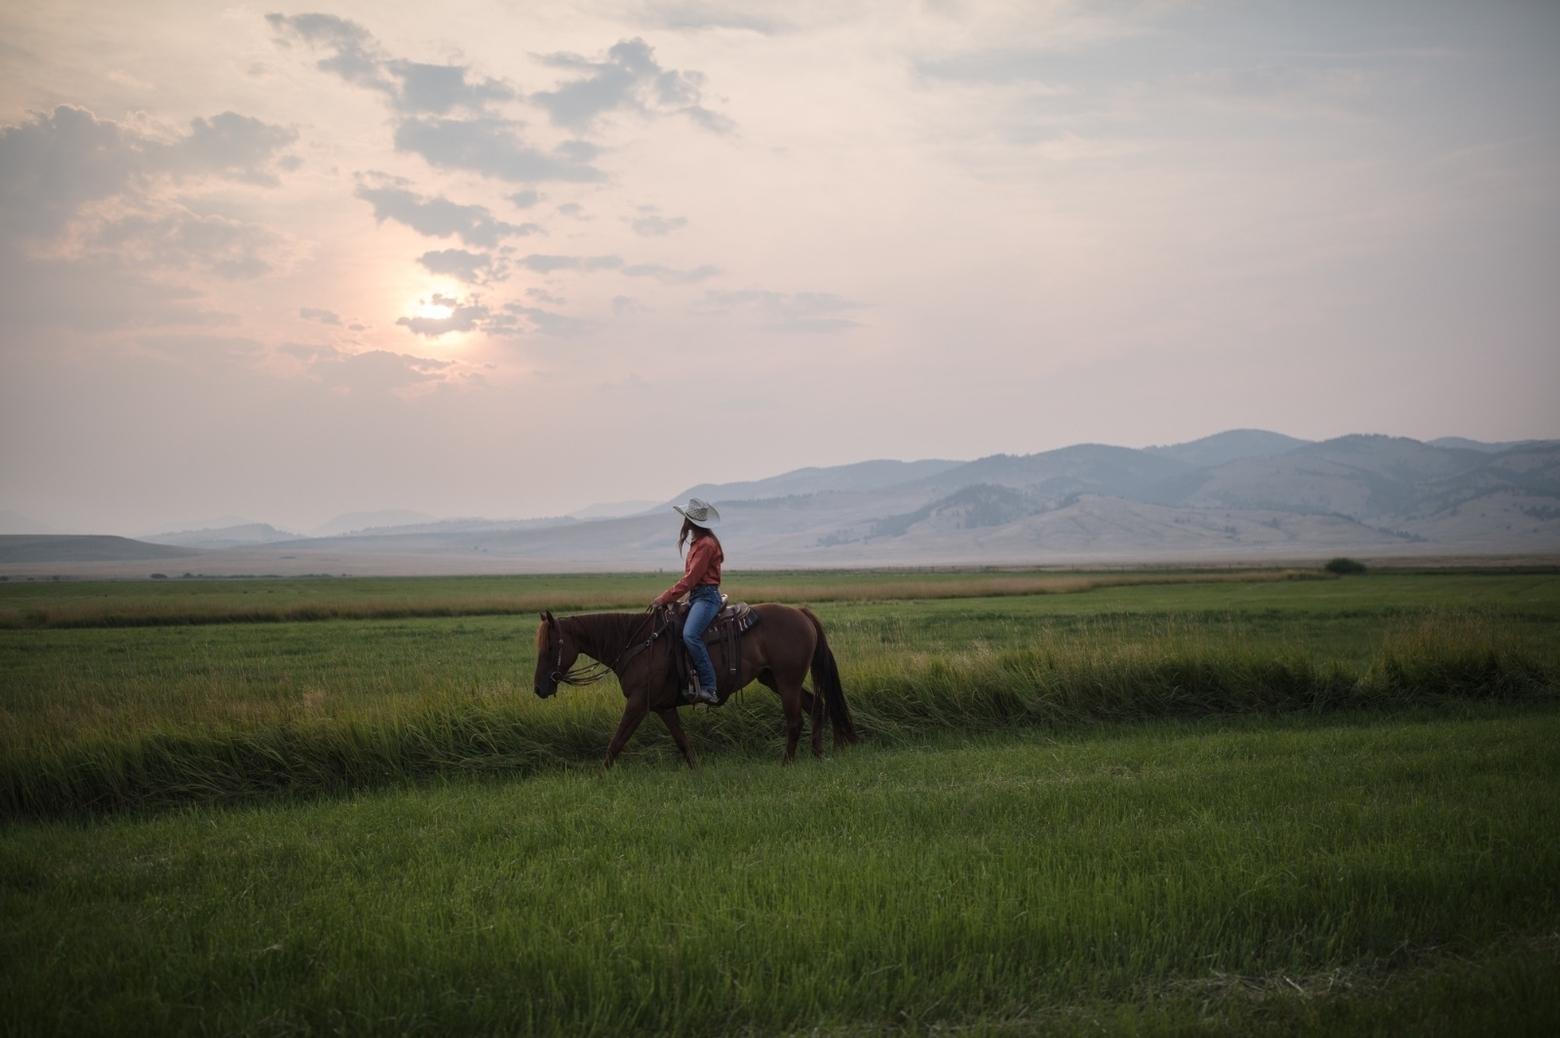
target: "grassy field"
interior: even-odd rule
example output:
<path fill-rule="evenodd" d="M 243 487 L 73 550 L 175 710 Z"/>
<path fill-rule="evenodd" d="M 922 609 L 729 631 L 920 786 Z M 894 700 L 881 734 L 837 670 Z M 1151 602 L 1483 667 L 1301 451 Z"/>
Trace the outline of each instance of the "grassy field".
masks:
<path fill-rule="evenodd" d="M 334 791 L 438 773 L 531 771 L 597 759 L 622 703 L 612 681 L 541 704 L 531 694 L 532 618 L 501 615 L 120 627 L 0 629 L 0 814 L 47 815 L 171 802 Z M 1256 579 L 1108 586 L 1062 594 L 893 601 L 862 599 L 820 604 L 851 701 L 867 731 L 882 739 L 933 732 L 1260 709 L 1317 709 L 1460 695 L 1527 698 L 1549 694 L 1560 671 L 1560 575 L 1401 575 L 1277 583 L 1258 573 Z M 688 720 L 697 745 L 710 750 L 767 753 L 776 749 L 778 707 L 768 692 L 755 687 L 721 712 L 698 711 Z M 451 602 L 476 605 L 492 592 L 487 579 L 435 582 Z M 567 590 L 569 578 L 515 578 L 518 595 L 547 595 L 549 579 Z M 670 746 L 656 725 L 635 746 L 654 756 Z M 280 606 L 290 608 L 310 587 L 279 582 Z M 366 597 L 372 581 L 326 583 Z"/>
<path fill-rule="evenodd" d="M 1555 1033 L 1560 1017 L 1560 708 L 1469 707 L 1393 717 L 1342 715 L 1115 726 L 1050 738 L 1032 732 L 876 746 L 788 769 L 732 756 L 693 772 L 644 767 L 354 795 L 308 805 L 193 810 L 153 819 L 12 825 L 0 846 L 0 1027 L 9 1032 L 422 1033 L 570 1034 L 921 1031 L 941 1024 L 986 1033 L 1076 1032 Z"/>
<path fill-rule="evenodd" d="M 0 1031 L 651 1032 L 919 1031 L 944 1025 L 982 1031 L 1551 1031 L 1560 1018 L 1560 638 L 1560 573 L 1391 573 L 1336 579 L 1258 572 L 1106 574 L 960 573 L 771 574 L 727 582 L 734 597 L 817 602 L 866 745 L 781 770 L 778 701 L 756 688 L 720 710 L 683 711 L 704 768 L 683 771 L 662 728 L 647 724 L 610 776 L 595 768 L 622 704 L 612 681 L 538 702 L 531 685 L 533 607 L 643 602 L 667 577 L 0 584 L 0 734 Z"/>
<path fill-rule="evenodd" d="M 120 581 L 102 580 L 0 582 L 0 628 L 129 626 L 383 618 L 529 614 L 546 608 L 557 612 L 641 608 L 674 579 L 662 573 L 397 578 L 275 578 Z M 727 575 L 727 586 L 748 601 L 865 601 L 1056 594 L 1110 587 L 1330 579 L 1324 572 L 1284 569 L 1069 572 L 978 570 L 775 571 Z"/>

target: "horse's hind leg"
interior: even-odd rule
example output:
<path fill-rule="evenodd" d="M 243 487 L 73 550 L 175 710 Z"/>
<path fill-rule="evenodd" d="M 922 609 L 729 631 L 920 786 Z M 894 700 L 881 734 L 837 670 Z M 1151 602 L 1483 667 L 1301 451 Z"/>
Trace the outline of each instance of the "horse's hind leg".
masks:
<path fill-rule="evenodd" d="M 798 683 L 789 687 L 783 686 L 780 690 L 785 719 L 787 742 L 783 763 L 789 764 L 794 761 L 802 727 L 801 685 Z"/>
<path fill-rule="evenodd" d="M 672 707 L 657 711 L 658 715 L 662 720 L 670 732 L 687 765 L 691 768 L 696 767 L 696 761 L 691 750 L 687 737 L 680 723 L 676 708 Z"/>
<path fill-rule="evenodd" d="M 811 747 L 815 758 L 821 759 L 823 755 L 824 699 L 822 695 L 810 696 L 805 688 L 801 691 L 803 695 L 803 706 L 809 714 L 809 720 Z"/>
<path fill-rule="evenodd" d="M 771 670 L 766 669 L 759 672 L 755 679 L 778 695 L 783 696 L 780 687 Z M 811 715 L 815 709 L 815 697 L 804 685 L 801 689 L 801 708 L 803 713 Z M 823 702 L 820 697 L 817 702 L 820 706 Z"/>

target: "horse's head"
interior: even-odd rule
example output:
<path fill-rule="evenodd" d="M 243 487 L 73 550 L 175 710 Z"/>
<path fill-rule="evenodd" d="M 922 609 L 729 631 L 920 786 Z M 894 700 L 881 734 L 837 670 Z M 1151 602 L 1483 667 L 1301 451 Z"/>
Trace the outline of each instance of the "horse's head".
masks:
<path fill-rule="evenodd" d="M 545 611 L 540 614 L 541 618 L 536 640 L 538 654 L 533 687 L 536 695 L 545 699 L 555 694 L 562 679 L 574 665 L 578 657 L 579 649 L 566 635 L 562 627 L 550 612 Z"/>

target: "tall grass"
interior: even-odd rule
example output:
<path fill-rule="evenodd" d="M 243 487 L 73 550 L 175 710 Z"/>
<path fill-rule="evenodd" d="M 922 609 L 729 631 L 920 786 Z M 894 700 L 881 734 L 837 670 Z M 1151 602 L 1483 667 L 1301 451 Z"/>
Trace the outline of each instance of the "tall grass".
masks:
<path fill-rule="evenodd" d="M 1034 728 L 1060 729 L 1104 721 L 1389 707 L 1465 698 L 1516 702 L 1555 698 L 1560 689 L 1560 666 L 1485 620 L 1442 615 L 1390 632 L 1364 664 L 1317 660 L 1303 651 L 1174 631 L 1132 642 L 1087 633 L 1043 636 L 1025 648 L 934 654 L 885 649 L 841 660 L 845 686 L 858 727 L 873 741 L 908 741 L 939 732 Z M 613 689 L 566 691 L 555 702 L 539 703 L 517 683 L 453 686 L 429 675 L 425 693 L 364 700 L 344 710 L 325 710 L 307 697 L 268 710 L 250 724 L 228 721 L 217 727 L 180 726 L 162 718 L 119 733 L 101 728 L 86 738 L 61 736 L 57 727 L 38 727 L 32 741 L 10 740 L 0 763 L 0 817 L 47 817 L 168 805 L 329 793 L 431 776 L 469 773 L 526 774 L 597 761 L 622 706 Z M 760 689 L 718 710 L 685 711 L 691 736 L 702 753 L 778 754 L 780 729 L 776 701 Z M 653 717 L 636 738 L 642 755 L 671 764 L 669 742 Z"/>

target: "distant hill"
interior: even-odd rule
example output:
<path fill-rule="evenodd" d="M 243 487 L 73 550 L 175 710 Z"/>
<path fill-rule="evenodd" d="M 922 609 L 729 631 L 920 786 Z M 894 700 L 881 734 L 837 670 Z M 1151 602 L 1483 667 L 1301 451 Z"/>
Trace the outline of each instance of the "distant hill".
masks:
<path fill-rule="evenodd" d="M 1305 445 L 1275 457 L 1241 459 L 1205 471 L 1198 486 L 1173 501 L 1200 507 L 1262 509 L 1311 514 L 1337 514 L 1360 518 L 1398 516 L 1406 518 L 1418 514 L 1436 484 L 1455 479 L 1490 462 L 1492 456 L 1467 450 L 1433 447 L 1411 439 L 1355 435 Z"/>
<path fill-rule="evenodd" d="M 1189 468 L 1184 462 L 1139 450 L 1100 444 L 1082 444 L 1029 455 L 995 455 L 965 463 L 916 482 L 916 486 L 941 495 L 966 487 L 984 484 L 1022 489 L 1041 500 L 1055 501 L 1084 492 L 1127 497 L 1156 494 L 1156 488 L 1185 474 Z"/>
<path fill-rule="evenodd" d="M 260 521 L 253 518 L 231 515 L 223 515 L 196 519 L 182 519 L 164 523 L 156 530 L 142 532 L 132 535 L 137 539 L 147 540 L 160 535 L 165 531 L 191 531 L 214 530 L 251 525 L 259 525 Z"/>
<path fill-rule="evenodd" d="M 151 543 L 206 549 L 228 548 L 246 545 L 267 544 L 298 539 L 301 535 L 276 528 L 265 523 L 248 523 L 226 527 L 175 531 L 149 536 L 141 539 Z"/>
<path fill-rule="evenodd" d="M 573 518 L 582 519 L 613 518 L 639 514 L 664 504 L 658 501 L 636 500 L 592 504 L 571 512 Z"/>
<path fill-rule="evenodd" d="M 1348 554 L 1370 558 L 1439 555 L 1560 556 L 1560 441 L 1534 441 L 1501 448 L 1363 434 L 1312 442 L 1260 430 L 1235 430 L 1188 443 L 1142 449 L 1086 443 L 1032 454 L 998 454 L 970 461 L 876 461 L 795 470 L 765 479 L 691 487 L 674 500 L 700 496 L 719 505 L 730 573 L 779 566 L 1137 563 L 1209 560 L 1296 560 Z M 204 573 L 419 573 L 622 568 L 677 570 L 676 516 L 663 506 L 624 516 L 522 520 L 459 519 L 360 525 L 407 513 L 359 513 L 336 520 L 356 532 L 211 550 L 182 568 Z M 180 550 L 115 538 L 83 538 L 72 558 L 130 559 L 91 570 L 144 576 L 136 552 Z M 0 562 L 65 558 L 67 538 L 9 538 L 18 542 Z"/>
<path fill-rule="evenodd" d="M 12 564 L 80 562 L 110 562 L 186 558 L 199 554 L 191 549 L 150 543 L 117 536 L 99 535 L 0 535 L 0 563 Z"/>
<path fill-rule="evenodd" d="M 1485 442 L 1459 437 L 1442 437 L 1427 442 L 1432 446 L 1477 450 L 1489 453 L 1496 453 L 1519 447 L 1541 446 L 1557 442 L 1546 440 L 1531 440 L 1496 442 Z"/>
<path fill-rule="evenodd" d="M 571 517 L 552 517 L 502 520 L 474 517 L 357 529 L 327 538 L 300 538 L 299 543 L 311 543 L 317 541 L 357 541 L 419 535 L 432 535 L 451 536 L 538 528 L 566 524 L 578 521 Z"/>
<path fill-rule="evenodd" d="M 432 523 L 438 521 L 437 517 L 420 512 L 399 510 L 356 512 L 339 515 L 309 532 L 316 537 L 327 537 L 369 529 Z"/>
<path fill-rule="evenodd" d="M 1251 429 L 1241 429 L 1223 432 L 1182 444 L 1146 448 L 1147 452 L 1196 466 L 1215 466 L 1242 459 L 1272 457 L 1310 442 L 1270 431 Z"/>
<path fill-rule="evenodd" d="M 698 497 L 707 501 L 755 500 L 832 491 L 859 491 L 879 489 L 933 475 L 960 466 L 962 462 L 929 459 L 917 461 L 875 460 L 823 468 L 813 467 L 798 469 L 760 480 L 719 484 L 702 484 L 689 488 L 671 499 L 675 503 L 685 503 L 689 497 Z"/>

